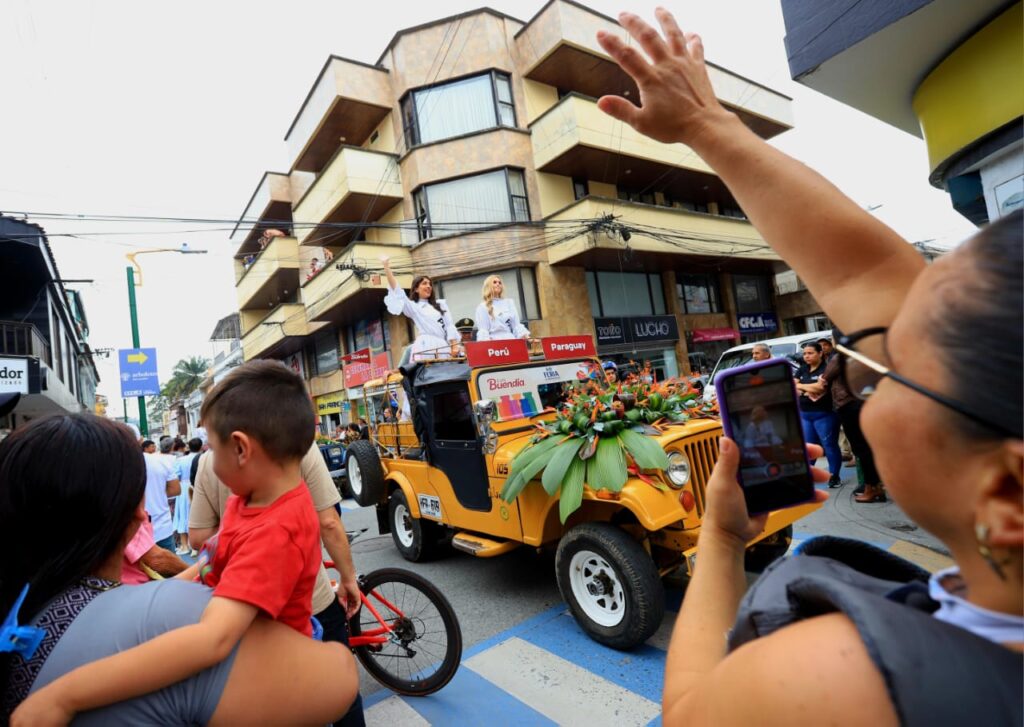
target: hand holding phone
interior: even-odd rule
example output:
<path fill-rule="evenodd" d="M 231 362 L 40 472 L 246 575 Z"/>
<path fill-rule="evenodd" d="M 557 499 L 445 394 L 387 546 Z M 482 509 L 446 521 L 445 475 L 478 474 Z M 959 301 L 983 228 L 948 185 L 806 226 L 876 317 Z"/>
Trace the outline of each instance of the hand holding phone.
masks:
<path fill-rule="evenodd" d="M 789 363 L 783 359 L 770 359 L 724 371 L 716 377 L 715 382 L 725 435 L 734 441 L 739 448 L 740 460 L 737 478 L 742 488 L 749 514 L 762 513 L 811 501 L 815 491 L 801 426 L 796 392 Z"/>

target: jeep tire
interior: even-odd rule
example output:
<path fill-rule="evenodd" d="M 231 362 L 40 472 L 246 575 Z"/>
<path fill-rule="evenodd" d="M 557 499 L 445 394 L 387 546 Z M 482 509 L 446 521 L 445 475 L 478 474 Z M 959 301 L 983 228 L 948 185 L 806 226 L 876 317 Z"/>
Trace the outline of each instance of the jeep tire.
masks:
<path fill-rule="evenodd" d="M 745 552 L 745 570 L 754 573 L 761 573 L 771 564 L 785 555 L 789 549 L 792 542 L 793 526 L 790 524 L 749 547 Z"/>
<path fill-rule="evenodd" d="M 389 499 L 388 512 L 388 522 L 394 544 L 404 558 L 412 562 L 419 562 L 431 559 L 439 553 L 441 546 L 439 541 L 443 534 L 442 530 L 437 524 L 413 516 L 403 489 L 395 488 Z"/>
<path fill-rule="evenodd" d="M 348 485 L 354 499 L 363 507 L 375 505 L 382 500 L 385 494 L 384 474 L 376 448 L 369 440 L 356 440 L 350 444 L 346 461 L 346 470 Z"/>
<path fill-rule="evenodd" d="M 622 529 L 607 523 L 584 523 L 573 528 L 561 539 L 556 553 L 555 566 L 558 586 L 574 617 L 586 633 L 597 642 L 616 649 L 628 649 L 642 643 L 653 635 L 663 621 L 665 606 L 663 585 L 651 556 Z"/>

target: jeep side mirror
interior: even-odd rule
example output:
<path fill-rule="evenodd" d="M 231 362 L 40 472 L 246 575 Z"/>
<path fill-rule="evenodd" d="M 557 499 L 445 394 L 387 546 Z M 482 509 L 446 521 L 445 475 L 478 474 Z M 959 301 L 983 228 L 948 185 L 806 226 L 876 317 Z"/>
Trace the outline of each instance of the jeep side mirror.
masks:
<path fill-rule="evenodd" d="M 495 406 L 494 401 L 489 399 L 483 399 L 476 402 L 474 406 L 474 412 L 478 420 L 482 423 L 489 423 L 494 420 Z"/>
<path fill-rule="evenodd" d="M 476 402 L 473 408 L 476 420 L 478 435 L 481 441 L 483 452 L 486 454 L 493 454 L 497 448 L 497 436 L 491 427 L 491 423 L 494 419 L 496 408 L 495 401 L 487 399 L 483 399 Z"/>

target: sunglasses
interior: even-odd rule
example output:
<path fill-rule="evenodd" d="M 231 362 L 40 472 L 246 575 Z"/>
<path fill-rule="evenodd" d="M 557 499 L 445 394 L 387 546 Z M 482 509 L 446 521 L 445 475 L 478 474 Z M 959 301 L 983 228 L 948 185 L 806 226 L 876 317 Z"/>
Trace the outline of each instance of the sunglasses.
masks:
<path fill-rule="evenodd" d="M 876 390 L 882 378 L 888 378 L 901 384 L 1001 435 L 1018 439 L 1024 436 L 1021 431 L 1015 431 L 980 414 L 967 405 L 914 382 L 899 374 L 878 361 L 885 353 L 886 326 L 865 329 L 836 338 L 835 349 L 841 354 L 839 362 L 840 376 L 848 390 L 859 400 L 867 400 Z"/>

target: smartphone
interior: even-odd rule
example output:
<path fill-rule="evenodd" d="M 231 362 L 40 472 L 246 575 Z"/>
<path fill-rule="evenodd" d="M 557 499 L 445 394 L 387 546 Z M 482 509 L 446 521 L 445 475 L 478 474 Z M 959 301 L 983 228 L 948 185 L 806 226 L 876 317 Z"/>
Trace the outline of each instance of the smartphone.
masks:
<path fill-rule="evenodd" d="M 814 486 L 800 420 L 793 368 L 785 359 L 775 358 L 723 371 L 714 380 L 725 434 L 738 445 L 741 459 L 737 478 L 744 492 L 748 513 L 753 515 L 808 502 L 814 498 Z"/>

